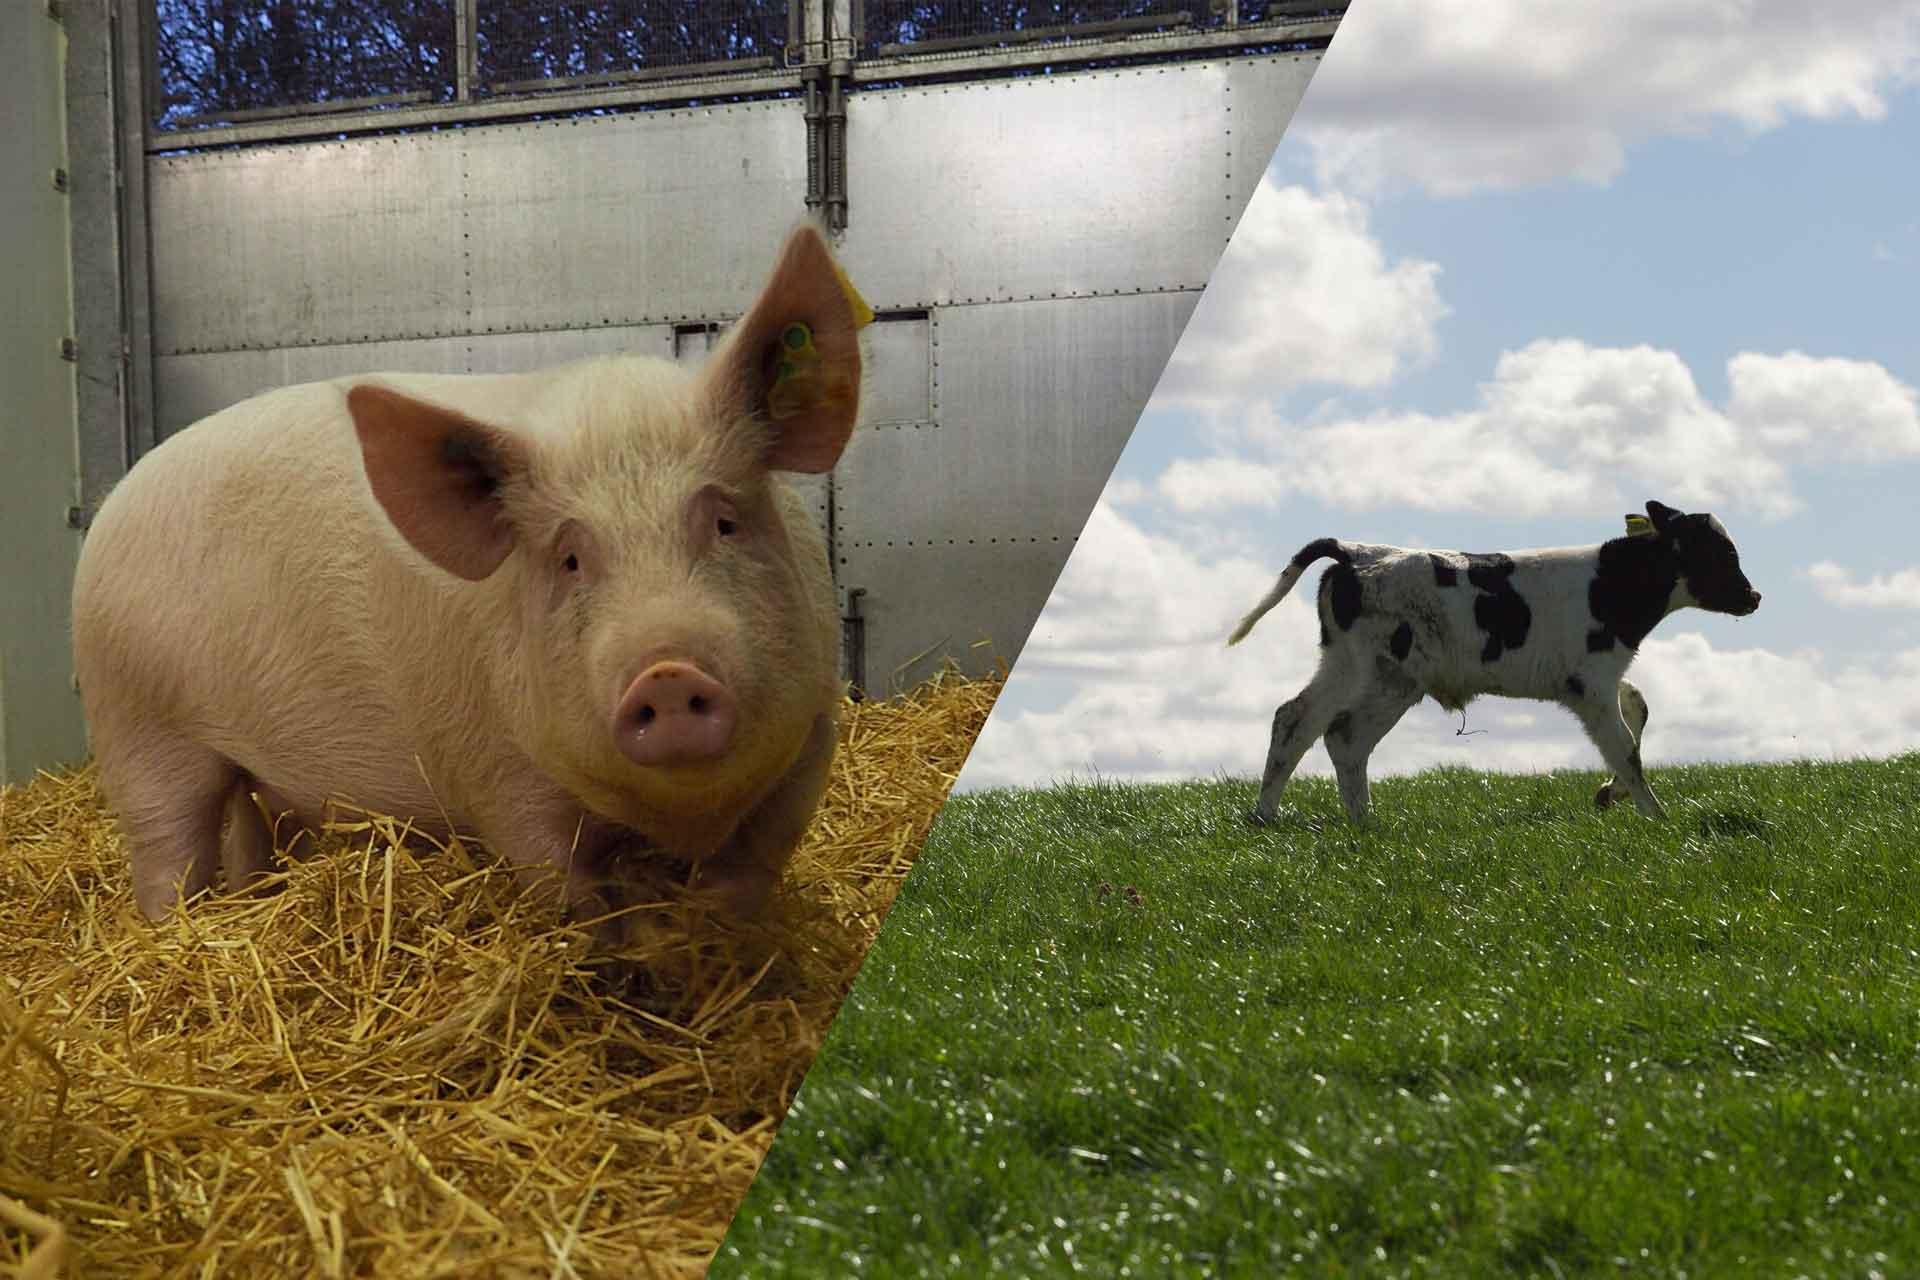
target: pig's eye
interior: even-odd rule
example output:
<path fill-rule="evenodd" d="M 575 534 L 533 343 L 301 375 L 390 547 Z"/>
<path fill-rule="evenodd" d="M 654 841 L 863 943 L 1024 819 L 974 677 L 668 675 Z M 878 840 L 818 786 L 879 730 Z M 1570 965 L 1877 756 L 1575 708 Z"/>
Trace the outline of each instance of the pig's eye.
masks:
<path fill-rule="evenodd" d="M 725 517 L 720 517 L 717 521 L 717 531 L 720 536 L 725 537 L 735 534 L 738 527 L 735 520 Z"/>

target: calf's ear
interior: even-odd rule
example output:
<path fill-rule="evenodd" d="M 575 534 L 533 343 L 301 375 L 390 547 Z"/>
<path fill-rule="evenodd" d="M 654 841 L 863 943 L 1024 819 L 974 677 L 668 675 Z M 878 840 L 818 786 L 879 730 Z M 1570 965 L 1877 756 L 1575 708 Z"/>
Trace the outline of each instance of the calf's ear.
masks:
<path fill-rule="evenodd" d="M 1683 513 L 1654 500 L 1649 500 L 1646 504 L 1646 510 L 1655 531 L 1664 534 L 1670 523 L 1681 517 Z"/>
<path fill-rule="evenodd" d="M 749 413 L 767 424 L 771 435 L 764 463 L 772 470 L 818 473 L 832 470 L 851 435 L 857 418 L 861 376 L 858 332 L 874 315 L 838 266 L 820 230 L 806 223 L 789 235 L 772 276 L 751 309 L 730 332 L 703 372 L 705 390 L 719 413 Z"/>
<path fill-rule="evenodd" d="M 527 467 L 527 446 L 514 434 L 378 385 L 364 384 L 350 388 L 347 398 L 368 479 L 376 500 L 403 537 L 430 562 L 463 579 L 477 581 L 492 575 L 513 548 L 515 534 L 502 502 L 502 487 Z"/>

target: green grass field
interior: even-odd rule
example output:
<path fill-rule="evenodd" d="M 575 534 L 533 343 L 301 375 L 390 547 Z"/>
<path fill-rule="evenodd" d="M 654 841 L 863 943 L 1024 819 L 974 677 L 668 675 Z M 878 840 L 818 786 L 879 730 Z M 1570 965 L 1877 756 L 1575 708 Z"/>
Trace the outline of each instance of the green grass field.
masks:
<path fill-rule="evenodd" d="M 1096 785 L 964 796 L 948 804 L 715 1263 L 712 1275 L 1096 1275 L 1920 1275 L 1920 753 L 1890 761 L 1655 769 L 1671 823 L 1590 809 L 1598 773 L 1513 776 L 1447 771 L 1375 783 L 1375 825 L 1349 829 L 1330 781 L 1296 781 L 1273 828 L 1247 827 L 1252 784 Z"/>

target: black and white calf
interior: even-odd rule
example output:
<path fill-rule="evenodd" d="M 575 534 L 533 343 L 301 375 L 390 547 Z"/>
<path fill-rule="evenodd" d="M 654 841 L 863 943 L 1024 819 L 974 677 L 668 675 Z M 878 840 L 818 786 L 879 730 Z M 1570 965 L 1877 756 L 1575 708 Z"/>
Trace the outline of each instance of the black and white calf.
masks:
<path fill-rule="evenodd" d="M 1628 516 L 1628 534 L 1597 546 L 1475 555 L 1317 539 L 1298 552 L 1265 598 L 1240 623 L 1227 642 L 1235 645 L 1288 594 L 1311 563 L 1324 558 L 1334 561 L 1318 585 L 1321 661 L 1308 687 L 1277 710 L 1255 821 L 1272 819 L 1282 790 L 1309 746 L 1324 735 L 1349 817 L 1360 823 L 1368 809 L 1367 760 L 1376 744 L 1423 695 L 1456 712 L 1480 694 L 1558 701 L 1576 714 L 1615 775 L 1595 796 L 1602 808 L 1627 795 L 1649 816 L 1666 816 L 1641 769 L 1639 740 L 1647 719 L 1646 700 L 1623 677 L 1643 639 L 1665 615 L 1688 605 L 1742 617 L 1755 611 L 1761 599 L 1740 568 L 1738 552 L 1721 522 L 1710 514 L 1685 514 L 1650 500 L 1646 518 Z"/>

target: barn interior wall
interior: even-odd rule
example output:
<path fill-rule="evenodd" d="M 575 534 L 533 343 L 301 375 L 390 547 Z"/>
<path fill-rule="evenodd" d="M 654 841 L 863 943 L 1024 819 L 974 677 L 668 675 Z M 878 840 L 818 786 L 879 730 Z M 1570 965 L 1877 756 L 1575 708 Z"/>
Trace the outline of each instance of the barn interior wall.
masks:
<path fill-rule="evenodd" d="M 847 101 L 848 226 L 839 238 L 842 261 L 883 320 L 866 333 L 870 378 L 864 428 L 830 483 L 807 491 L 831 536 L 843 608 L 860 593 L 850 672 L 879 694 L 911 686 L 951 659 L 974 674 L 1015 659 L 1319 59 L 1303 52 L 862 90 Z M 391 370 L 502 372 L 608 350 L 679 351 L 683 329 L 739 315 L 757 290 L 780 236 L 803 214 L 807 188 L 805 104 L 787 99 L 156 155 L 148 166 L 157 432 L 162 436 L 246 395 L 287 382 Z"/>
<path fill-rule="evenodd" d="M 6 559 L 0 574 L 0 778 L 12 783 L 30 777 L 34 769 L 75 761 L 84 755 L 84 733 L 70 673 L 68 602 L 79 537 L 66 520 L 78 494 L 74 368 L 62 355 L 61 340 L 72 332 L 66 196 L 55 183 L 56 170 L 66 170 L 63 95 L 64 34 L 43 4 L 0 4 L 0 116 L 8 122 L 0 137 L 0 236 L 7 250 L 0 260 L 0 330 L 0 405 L 0 544 Z"/>

